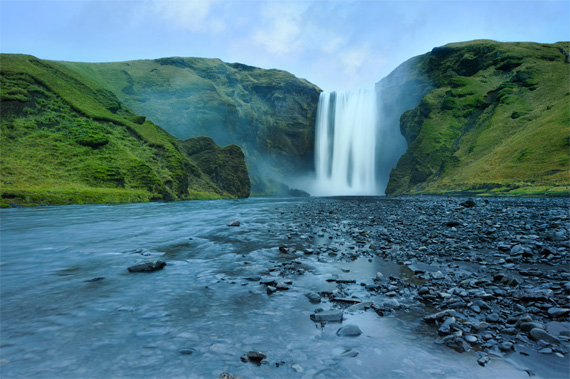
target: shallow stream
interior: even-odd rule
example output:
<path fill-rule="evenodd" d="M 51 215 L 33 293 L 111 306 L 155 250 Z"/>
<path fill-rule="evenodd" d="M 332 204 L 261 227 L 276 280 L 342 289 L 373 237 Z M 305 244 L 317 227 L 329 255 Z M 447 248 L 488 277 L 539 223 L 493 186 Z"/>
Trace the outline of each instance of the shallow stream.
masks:
<path fill-rule="evenodd" d="M 178 377 L 217 378 L 223 371 L 245 378 L 269 377 L 306 378 L 451 378 L 528 378 L 524 370 L 501 359 L 495 359 L 485 367 L 478 366 L 474 353 L 460 354 L 436 343 L 420 319 L 401 311 L 399 316 L 380 317 L 372 310 L 346 314 L 343 323 L 316 324 L 308 317 L 317 308 L 331 309 L 334 305 L 327 300 L 312 305 L 304 295 L 308 291 L 334 290 L 336 284 L 325 279 L 345 277 L 370 284 L 378 271 L 390 276 L 407 268 L 394 263 L 362 258 L 349 263 L 302 253 L 281 254 L 279 246 L 316 249 L 327 240 L 310 233 L 315 228 L 297 215 L 297 210 L 312 199 L 255 199 L 135 204 L 107 206 L 91 205 L 1 210 L 1 336 L 0 377 L 5 378 L 43 378 Z M 290 289 L 269 295 L 259 281 L 277 273 L 270 268 L 295 261 L 304 274 L 279 279 L 292 281 Z M 163 270 L 151 273 L 129 273 L 127 268 L 137 263 L 159 259 L 168 263 Z M 265 353 L 268 362 L 260 365 L 242 362 L 239 357 L 251 350 Z M 355 324 L 363 331 L 359 337 L 338 337 L 335 331 L 346 324 Z M 241 227 L 227 227 L 230 220 L 240 220 Z"/>

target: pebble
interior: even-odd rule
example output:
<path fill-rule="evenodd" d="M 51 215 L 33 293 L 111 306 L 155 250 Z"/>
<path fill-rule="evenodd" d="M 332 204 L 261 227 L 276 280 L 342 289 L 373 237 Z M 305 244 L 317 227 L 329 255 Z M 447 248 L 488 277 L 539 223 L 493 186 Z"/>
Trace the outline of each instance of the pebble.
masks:
<path fill-rule="evenodd" d="M 476 336 L 472 335 L 467 335 L 469 336 L 465 336 L 465 340 L 470 343 L 476 343 L 478 340 Z"/>

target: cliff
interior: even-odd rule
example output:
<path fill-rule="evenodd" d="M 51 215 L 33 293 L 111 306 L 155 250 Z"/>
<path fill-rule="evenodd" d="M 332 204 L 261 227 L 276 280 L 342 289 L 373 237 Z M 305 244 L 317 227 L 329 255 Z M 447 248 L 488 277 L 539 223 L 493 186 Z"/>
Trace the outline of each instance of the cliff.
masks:
<path fill-rule="evenodd" d="M 503 195 L 560 195 L 569 193 L 570 131 L 570 114 L 569 67 L 562 49 L 568 52 L 569 42 L 550 44 L 522 43 L 502 43 L 484 40 L 445 45 L 405 63 L 399 70 L 400 89 L 395 89 L 395 98 L 411 95 L 417 103 L 400 115 L 400 128 L 408 147 L 392 172 L 386 191 L 387 195 L 414 194 L 480 194 Z"/>
<path fill-rule="evenodd" d="M 119 100 L 162 127 L 171 134 L 181 139 L 207 135 L 220 145 L 235 144 L 243 150 L 250 175 L 253 192 L 261 194 L 276 193 L 288 176 L 313 170 L 314 126 L 320 89 L 307 81 L 281 70 L 267 70 L 236 63 L 225 63 L 218 59 L 172 57 L 159 59 L 112 63 L 77 63 L 61 62 L 67 67 L 91 79 L 115 94 Z"/>
<path fill-rule="evenodd" d="M 2 54 L 0 70 L 1 90 L 1 121 L 0 194 L 2 207 L 11 204 L 55 204 L 96 203 L 243 197 L 249 196 L 249 182 L 243 158 L 236 146 L 221 149 L 213 145 L 207 148 L 232 152 L 218 154 L 224 166 L 233 168 L 231 176 L 222 170 L 211 172 L 210 166 L 189 156 L 183 147 L 192 142 L 178 140 L 122 103 L 114 94 L 87 77 L 69 69 L 60 63 L 41 60 L 31 56 Z M 200 153 L 199 149 L 194 151 L 195 155 Z"/>

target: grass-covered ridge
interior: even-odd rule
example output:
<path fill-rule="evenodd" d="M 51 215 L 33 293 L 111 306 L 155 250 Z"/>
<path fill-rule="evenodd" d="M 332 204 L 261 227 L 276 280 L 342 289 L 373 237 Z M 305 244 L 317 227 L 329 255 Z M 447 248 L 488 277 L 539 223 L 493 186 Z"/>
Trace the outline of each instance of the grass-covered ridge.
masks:
<path fill-rule="evenodd" d="M 185 139 L 190 137 L 207 136 L 212 138 L 220 145 L 236 144 L 243 150 L 252 182 L 252 191 L 256 193 L 272 193 L 275 180 L 285 180 L 288 175 L 313 170 L 314 128 L 320 88 L 283 70 L 268 70 L 236 63 L 225 63 L 218 59 L 172 57 L 159 59 L 109 63 L 81 63 L 61 62 L 61 64 L 108 89 L 122 102 L 138 113 L 143 114 L 177 138 Z"/>
<path fill-rule="evenodd" d="M 0 64 L 1 95 L 0 186 L 1 204 L 55 204 L 102 203 L 248 196 L 245 186 L 238 192 L 221 188 L 219 183 L 224 183 L 224 178 L 217 178 L 218 185 L 183 150 L 181 142 L 123 104 L 111 91 L 57 62 L 45 61 L 31 56 L 2 54 Z M 241 159 L 238 153 L 231 158 Z M 246 170 L 242 167 L 235 170 Z"/>
<path fill-rule="evenodd" d="M 568 195 L 570 191 L 570 66 L 566 61 L 561 49 L 569 50 L 569 42 L 550 44 L 522 43 L 503 43 L 481 40 L 447 45 L 433 50 L 416 61 L 411 76 L 425 78 L 431 87 L 417 107 L 404 113 L 400 120 L 400 128 L 408 143 L 408 148 L 391 174 L 386 194 L 421 194 L 466 193 L 492 195 Z"/>

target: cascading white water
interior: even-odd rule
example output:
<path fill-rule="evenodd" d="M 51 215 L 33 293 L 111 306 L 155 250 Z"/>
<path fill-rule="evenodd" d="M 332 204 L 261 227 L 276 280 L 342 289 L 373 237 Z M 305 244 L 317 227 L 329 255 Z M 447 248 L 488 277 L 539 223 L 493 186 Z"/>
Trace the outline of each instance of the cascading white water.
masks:
<path fill-rule="evenodd" d="M 377 108 L 376 93 L 374 88 L 364 88 L 355 91 L 341 92 L 321 93 L 318 103 L 315 145 L 315 163 L 317 184 L 314 192 L 318 195 L 374 195 L 378 194 L 376 182 L 376 166 L 375 162 L 376 132 L 378 113 Z"/>

